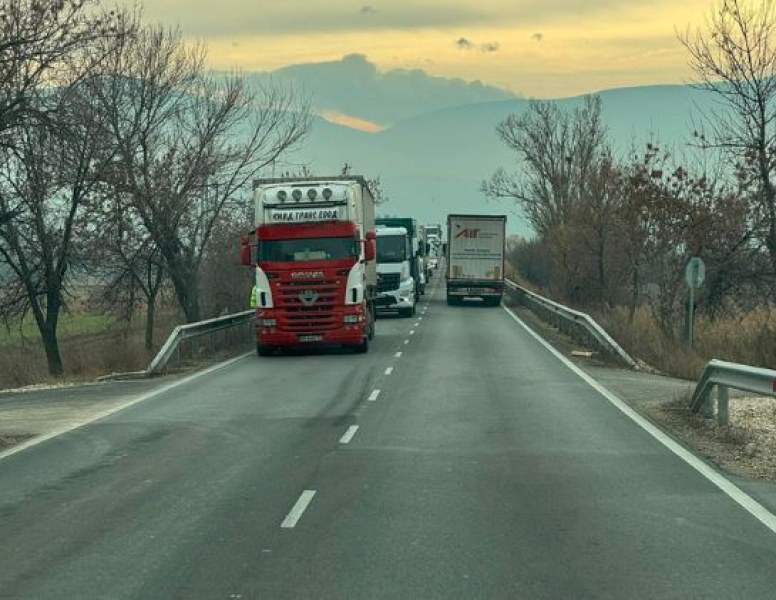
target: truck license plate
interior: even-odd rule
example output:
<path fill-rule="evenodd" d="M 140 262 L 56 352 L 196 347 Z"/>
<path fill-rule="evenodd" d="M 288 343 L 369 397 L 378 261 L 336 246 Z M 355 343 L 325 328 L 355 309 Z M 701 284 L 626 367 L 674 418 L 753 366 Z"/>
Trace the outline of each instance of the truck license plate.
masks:
<path fill-rule="evenodd" d="M 299 335 L 298 338 L 300 342 L 317 342 L 323 340 L 323 335 L 315 334 L 307 334 L 303 335 Z"/>

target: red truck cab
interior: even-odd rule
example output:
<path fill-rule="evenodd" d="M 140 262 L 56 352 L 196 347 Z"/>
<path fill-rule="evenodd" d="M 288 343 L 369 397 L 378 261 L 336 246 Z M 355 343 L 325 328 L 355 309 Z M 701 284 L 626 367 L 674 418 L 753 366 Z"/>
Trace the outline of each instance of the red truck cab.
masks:
<path fill-rule="evenodd" d="M 374 300 L 376 284 L 376 272 L 374 260 L 374 203 L 364 180 L 359 177 L 318 179 L 282 179 L 262 180 L 255 182 L 256 222 L 256 242 L 249 254 L 250 263 L 255 267 L 256 321 L 257 353 L 268 356 L 277 349 L 327 345 L 340 345 L 365 353 L 374 334 Z"/>

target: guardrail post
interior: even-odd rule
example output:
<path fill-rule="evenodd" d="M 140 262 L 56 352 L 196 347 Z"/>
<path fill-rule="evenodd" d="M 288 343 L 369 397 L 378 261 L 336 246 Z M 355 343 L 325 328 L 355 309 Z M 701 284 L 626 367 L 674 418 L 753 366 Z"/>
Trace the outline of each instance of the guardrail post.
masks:
<path fill-rule="evenodd" d="M 711 390 L 710 390 L 705 393 L 699 412 L 703 417 L 708 418 L 713 418 L 714 414 L 714 408 Z"/>
<path fill-rule="evenodd" d="M 716 393 L 717 401 L 717 416 L 718 424 L 727 426 L 729 423 L 729 390 L 728 386 L 718 384 Z"/>

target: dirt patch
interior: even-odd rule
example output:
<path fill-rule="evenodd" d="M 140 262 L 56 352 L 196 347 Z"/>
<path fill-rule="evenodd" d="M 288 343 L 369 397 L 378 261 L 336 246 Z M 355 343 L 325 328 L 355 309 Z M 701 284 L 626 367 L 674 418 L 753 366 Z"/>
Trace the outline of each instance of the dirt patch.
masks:
<path fill-rule="evenodd" d="M 649 418 L 680 441 L 721 468 L 738 476 L 755 479 L 776 481 L 776 398 L 738 398 L 730 400 L 730 426 L 720 426 L 715 420 L 691 413 L 686 397 L 659 404 L 638 403 L 636 407 Z"/>
<path fill-rule="evenodd" d="M 29 435 L 10 435 L 0 434 L 0 451 L 7 449 L 28 439 L 33 436 Z"/>

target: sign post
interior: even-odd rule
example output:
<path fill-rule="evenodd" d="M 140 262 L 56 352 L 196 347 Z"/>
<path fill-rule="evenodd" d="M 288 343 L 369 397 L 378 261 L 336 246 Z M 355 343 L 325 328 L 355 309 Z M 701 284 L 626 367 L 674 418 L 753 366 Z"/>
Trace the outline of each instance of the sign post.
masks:
<path fill-rule="evenodd" d="M 687 264 L 685 272 L 685 278 L 689 288 L 688 323 L 688 346 L 692 349 L 694 341 L 695 298 L 695 290 L 701 286 L 705 279 L 705 265 L 703 261 L 700 257 L 692 257 Z"/>

